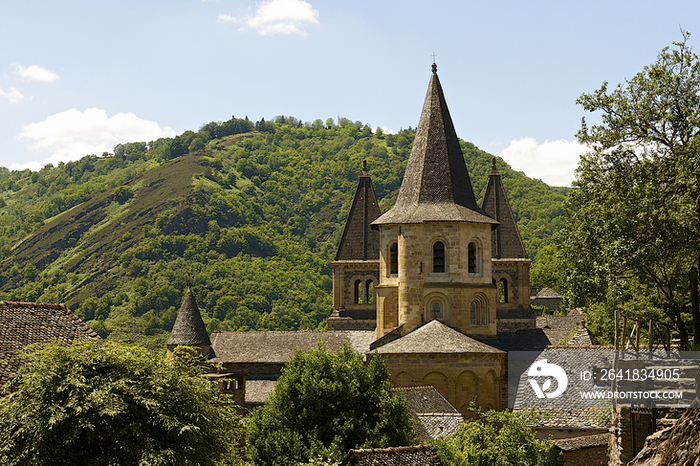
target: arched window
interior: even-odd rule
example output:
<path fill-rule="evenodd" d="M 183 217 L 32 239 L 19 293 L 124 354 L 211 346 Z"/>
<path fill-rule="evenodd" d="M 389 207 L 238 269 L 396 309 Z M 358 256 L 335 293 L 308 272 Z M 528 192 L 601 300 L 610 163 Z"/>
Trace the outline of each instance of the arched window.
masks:
<path fill-rule="evenodd" d="M 488 326 L 488 304 L 483 296 L 478 296 L 470 305 L 470 326 Z"/>
<path fill-rule="evenodd" d="M 354 285 L 355 299 L 355 304 L 364 304 L 366 301 L 365 289 L 362 281 L 360 280 L 356 280 Z"/>
<path fill-rule="evenodd" d="M 508 303 L 508 284 L 507 279 L 503 278 L 498 282 L 498 302 L 501 303 Z"/>
<path fill-rule="evenodd" d="M 475 243 L 469 243 L 468 248 L 468 273 L 477 273 L 477 249 Z"/>
<path fill-rule="evenodd" d="M 389 274 L 398 274 L 398 243 L 395 242 L 390 245 L 389 252 Z"/>
<path fill-rule="evenodd" d="M 431 307 L 432 313 L 432 318 L 434 319 L 438 319 L 442 318 L 441 306 L 439 302 L 435 302 L 434 301 Z"/>
<path fill-rule="evenodd" d="M 365 302 L 368 304 L 373 304 L 374 302 L 374 285 L 372 280 L 368 280 L 366 283 L 366 292 L 365 296 L 366 298 Z"/>
<path fill-rule="evenodd" d="M 439 241 L 434 243 L 433 248 L 433 273 L 445 273 L 445 248 L 442 242 Z"/>

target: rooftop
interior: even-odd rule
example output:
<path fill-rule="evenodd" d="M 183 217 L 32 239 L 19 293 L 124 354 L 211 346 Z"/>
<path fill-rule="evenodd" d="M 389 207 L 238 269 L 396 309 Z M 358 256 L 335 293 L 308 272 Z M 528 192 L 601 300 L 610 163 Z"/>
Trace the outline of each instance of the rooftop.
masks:
<path fill-rule="evenodd" d="M 375 221 L 372 225 L 389 224 L 422 223 L 428 221 L 462 221 L 497 225 L 499 223 L 487 215 L 477 204 L 463 155 L 437 74 L 435 64 L 433 69 L 414 141 L 400 190 L 394 207 Z"/>
<path fill-rule="evenodd" d="M 483 343 L 461 333 L 438 320 L 431 320 L 402 337 L 377 348 L 377 352 L 381 354 L 426 353 L 491 353 L 496 354 L 504 352 L 490 345 Z"/>
<path fill-rule="evenodd" d="M 296 348 L 304 352 L 317 348 L 319 342 L 323 342 L 325 350 L 338 351 L 346 342 L 353 351 L 364 353 L 369 352 L 369 346 L 375 337 L 375 331 L 257 331 L 253 332 L 213 332 L 212 337 L 213 341 L 212 346 L 218 361 L 224 363 L 267 363 L 284 364 L 289 361 Z"/>
<path fill-rule="evenodd" d="M 102 340 L 99 336 L 63 304 L 0 301 L 0 354 L 6 357 L 21 350 L 28 345 L 36 343 L 57 343 L 64 346 L 70 346 L 74 340 Z M 16 364 L 3 363 L 0 367 L 0 383 L 5 383 L 10 375 L 18 369 Z"/>

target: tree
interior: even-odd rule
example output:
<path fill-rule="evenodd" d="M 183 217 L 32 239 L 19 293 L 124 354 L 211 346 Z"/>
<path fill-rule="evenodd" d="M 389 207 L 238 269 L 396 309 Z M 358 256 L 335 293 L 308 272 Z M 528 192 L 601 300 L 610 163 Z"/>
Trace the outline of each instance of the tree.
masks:
<path fill-rule="evenodd" d="M 136 346 L 123 346 L 108 342 L 76 342 L 70 348 L 54 345 L 32 346 L 17 355 L 23 364 L 9 386 L 13 391 L 0 400 L 0 465 L 142 465 L 204 465 L 225 464 L 233 458 L 239 420 L 232 402 L 217 390 L 211 390 L 209 383 L 199 372 L 198 366 L 192 365 L 184 358 L 165 359 Z"/>
<path fill-rule="evenodd" d="M 455 433 L 448 437 L 435 439 L 430 442 L 444 466 L 450 466 L 556 466 L 564 463 L 561 453 L 550 440 L 538 440 L 528 424 L 536 423 L 538 414 L 533 411 L 518 413 L 491 410 L 484 412 L 472 405 L 469 409 L 476 414 L 476 418 L 465 421 Z"/>
<path fill-rule="evenodd" d="M 592 94 L 582 94 L 577 101 L 585 110 L 602 113 L 602 124 L 588 128 L 584 119 L 577 138 L 591 150 L 581 157 L 574 186 L 567 201 L 567 218 L 562 238 L 568 293 L 576 306 L 599 301 L 606 296 L 611 286 L 625 292 L 625 281 L 632 277 L 647 286 L 648 296 L 679 332 L 682 344 L 687 345 L 686 318 L 690 296 L 689 274 L 696 268 L 700 257 L 700 223 L 694 209 L 700 190 L 700 62 L 687 43 L 690 35 L 686 31 L 681 42 L 674 42 L 675 49 L 663 48 L 654 64 L 647 66 L 630 80 L 609 92 L 607 82 Z"/>
<path fill-rule="evenodd" d="M 399 393 L 392 397 L 390 389 L 390 376 L 380 356 L 374 356 L 366 366 L 361 354 L 355 353 L 346 345 L 335 353 L 328 351 L 319 342 L 319 347 L 306 353 L 297 350 L 284 370 L 266 404 L 252 413 L 247 428 L 247 445 L 248 459 L 259 465 L 289 465 L 306 462 L 312 459 L 340 460 L 350 448 L 400 446 L 415 443 L 416 439 L 406 402 Z"/>

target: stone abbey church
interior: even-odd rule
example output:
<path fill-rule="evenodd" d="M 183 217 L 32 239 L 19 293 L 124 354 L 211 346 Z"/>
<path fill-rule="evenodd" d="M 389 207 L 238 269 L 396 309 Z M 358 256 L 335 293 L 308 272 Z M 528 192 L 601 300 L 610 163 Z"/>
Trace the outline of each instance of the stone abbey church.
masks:
<path fill-rule="evenodd" d="M 248 407 L 263 403 L 296 347 L 306 352 L 322 341 L 327 349 L 335 350 L 346 344 L 369 357 L 384 357 L 395 387 L 432 385 L 464 415 L 472 399 L 483 408 L 503 409 L 507 404 L 506 353 L 513 350 L 540 350 L 571 335 L 571 329 L 538 328 L 530 306 L 530 264 L 494 162 L 481 206 L 477 203 L 464 159 L 434 64 L 412 150 L 394 208 L 381 214 L 366 165 L 362 172 L 333 264 L 333 309 L 328 321 L 328 332 L 216 332 L 208 336 L 192 293 L 188 290 L 168 343 L 169 350 L 180 344 L 200 346 L 203 353 L 221 363 L 224 369 L 216 377 Z"/>

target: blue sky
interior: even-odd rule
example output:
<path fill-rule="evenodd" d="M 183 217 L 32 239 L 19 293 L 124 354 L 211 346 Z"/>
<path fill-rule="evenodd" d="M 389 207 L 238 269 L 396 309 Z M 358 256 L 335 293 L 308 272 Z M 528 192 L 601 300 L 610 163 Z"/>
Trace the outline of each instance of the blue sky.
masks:
<path fill-rule="evenodd" d="M 503 156 L 515 169 L 553 185 L 570 185 L 581 148 L 575 141 L 582 117 L 597 121 L 574 103 L 579 94 L 596 90 L 604 80 L 616 85 L 653 63 L 659 50 L 681 38 L 680 27 L 691 32 L 691 46 L 700 43 L 700 4 L 696 1 L 586 1 L 386 1 L 264 0 L 72 1 L 8 0 L 0 4 L 0 165 L 13 169 L 33 168 L 110 151 L 119 142 L 154 140 L 235 116 L 257 120 L 283 114 L 310 121 L 341 116 L 395 132 L 417 124 L 430 73 L 433 52 L 458 136 L 495 155 Z"/>

